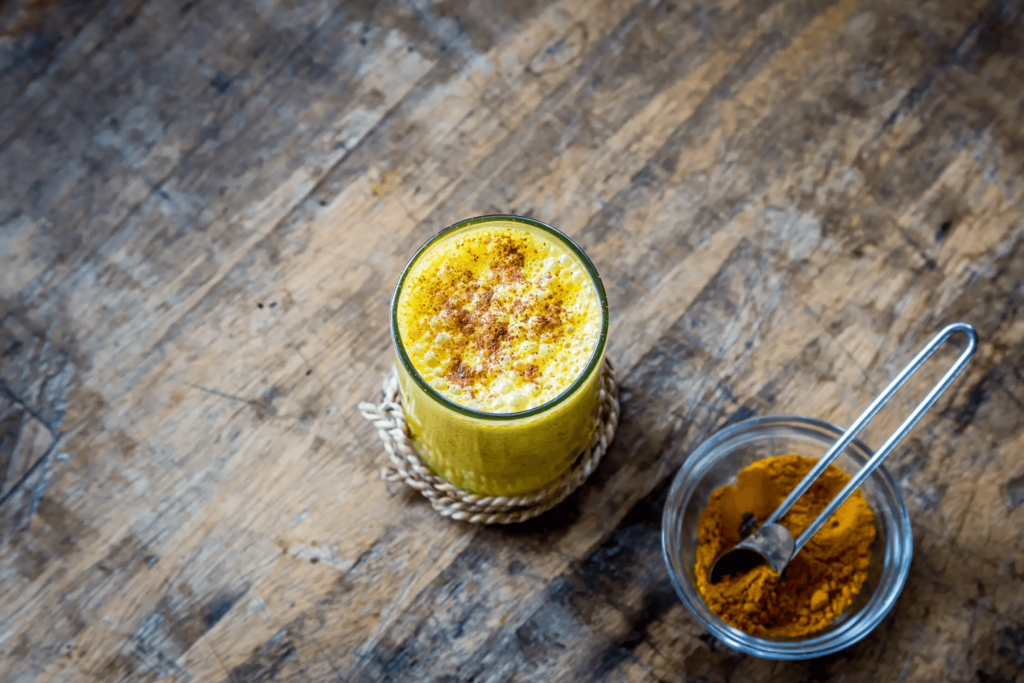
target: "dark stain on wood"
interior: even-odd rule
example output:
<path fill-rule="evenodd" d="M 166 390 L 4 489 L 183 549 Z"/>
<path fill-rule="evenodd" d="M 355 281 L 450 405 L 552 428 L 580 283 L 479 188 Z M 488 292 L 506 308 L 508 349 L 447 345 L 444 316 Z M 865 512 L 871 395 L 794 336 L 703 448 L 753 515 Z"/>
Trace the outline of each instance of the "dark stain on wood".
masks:
<path fill-rule="evenodd" d="M 976 662 L 984 664 L 975 670 L 975 680 L 979 683 L 995 683 L 1012 682 L 1019 679 L 1020 672 L 1024 670 L 1024 624 L 1010 623 L 998 627 L 978 639 L 980 646 L 974 654 Z"/>
<path fill-rule="evenodd" d="M 41 520 L 47 524 L 54 533 L 54 538 L 47 537 L 48 552 L 55 559 L 79 550 L 82 544 L 95 540 L 98 535 L 94 527 L 90 525 L 52 498 L 44 495 L 40 500 L 38 508 L 38 514 Z"/>
<path fill-rule="evenodd" d="M 209 602 L 204 617 L 207 629 L 213 628 L 231 609 L 244 594 L 244 592 L 239 593 L 226 594 Z"/>
<path fill-rule="evenodd" d="M 210 87 L 222 94 L 226 92 L 231 86 L 234 81 L 223 72 L 218 72 L 210 81 Z"/>
<path fill-rule="evenodd" d="M 1024 473 L 1009 480 L 1006 485 L 1006 493 L 1009 506 L 1011 510 L 1019 506 L 1024 503 Z"/>
<path fill-rule="evenodd" d="M 130 436 L 124 432 L 119 430 L 112 434 L 112 439 L 119 450 L 122 458 L 129 459 L 135 456 L 138 442 Z"/>
<path fill-rule="evenodd" d="M 138 537 L 129 533 L 111 546 L 104 557 L 95 563 L 94 567 L 102 573 L 109 575 L 127 570 L 131 572 L 137 571 L 134 562 L 145 549 L 145 545 Z"/>

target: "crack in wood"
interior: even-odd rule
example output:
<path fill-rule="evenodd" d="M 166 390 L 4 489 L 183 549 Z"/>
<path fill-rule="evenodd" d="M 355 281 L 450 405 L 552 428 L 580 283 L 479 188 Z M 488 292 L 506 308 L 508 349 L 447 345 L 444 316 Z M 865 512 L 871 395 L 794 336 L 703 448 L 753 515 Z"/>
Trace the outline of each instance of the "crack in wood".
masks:
<path fill-rule="evenodd" d="M 44 426 L 55 439 L 61 436 L 59 428 L 49 423 L 40 413 L 37 409 L 30 405 L 19 396 L 0 378 L 0 395 L 4 396 L 14 403 L 22 407 L 23 410 L 34 419 Z"/>
<path fill-rule="evenodd" d="M 42 456 L 38 458 L 19 480 L 12 485 L 3 496 L 0 496 L 0 507 L 4 506 L 9 500 L 19 493 L 22 487 L 42 470 L 41 480 L 34 488 L 29 502 L 28 513 L 29 519 L 34 515 L 38 507 L 39 501 L 46 488 L 48 481 L 46 474 L 50 464 L 50 457 L 61 442 L 57 440 L 50 446 Z"/>
<path fill-rule="evenodd" d="M 232 394 L 194 384 L 189 384 L 190 387 L 207 394 L 234 401 L 236 401 L 255 406 L 264 409 L 268 408 L 270 403 L 246 398 Z"/>

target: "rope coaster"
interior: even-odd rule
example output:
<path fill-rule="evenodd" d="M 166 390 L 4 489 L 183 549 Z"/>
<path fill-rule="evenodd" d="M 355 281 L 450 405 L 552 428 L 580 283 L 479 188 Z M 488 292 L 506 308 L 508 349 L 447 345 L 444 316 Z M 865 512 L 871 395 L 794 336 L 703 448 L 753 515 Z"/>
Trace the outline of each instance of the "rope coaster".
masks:
<path fill-rule="evenodd" d="M 384 380 L 382 398 L 380 404 L 360 403 L 358 407 L 363 417 L 375 427 L 392 463 L 381 470 L 382 478 L 388 481 L 401 481 L 429 499 L 434 509 L 443 516 L 462 521 L 481 524 L 507 524 L 525 521 L 546 512 L 561 502 L 580 486 L 596 468 L 609 446 L 617 429 L 620 412 L 618 387 L 612 363 L 606 358 L 601 369 L 601 386 L 595 432 L 590 445 L 560 478 L 537 491 L 526 495 L 513 497 L 487 497 L 474 495 L 433 474 L 416 452 L 403 412 L 397 370 L 394 366 Z"/>

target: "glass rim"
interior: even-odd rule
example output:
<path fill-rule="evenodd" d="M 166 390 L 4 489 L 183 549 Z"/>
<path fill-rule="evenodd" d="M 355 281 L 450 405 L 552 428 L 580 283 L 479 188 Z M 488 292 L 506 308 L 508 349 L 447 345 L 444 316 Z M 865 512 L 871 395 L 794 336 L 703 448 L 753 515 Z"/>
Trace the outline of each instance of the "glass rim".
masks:
<path fill-rule="evenodd" d="M 678 519 L 682 512 L 678 505 L 684 483 L 694 475 L 701 461 L 742 432 L 774 427 L 810 428 L 816 437 L 838 438 L 845 431 L 828 422 L 800 415 L 772 415 L 750 418 L 728 426 L 711 435 L 693 451 L 674 476 L 662 515 L 661 539 L 663 560 L 667 566 L 670 580 L 681 601 L 693 617 L 714 636 L 733 649 L 755 656 L 775 660 L 801 660 L 826 655 L 847 647 L 860 640 L 877 627 L 894 606 L 907 580 L 913 553 L 913 538 L 909 514 L 902 494 L 891 473 L 882 464 L 870 477 L 879 479 L 895 503 L 891 509 L 899 533 L 889 541 L 895 554 L 885 593 L 876 593 L 856 616 L 831 631 L 794 640 L 772 640 L 748 634 L 724 622 L 707 608 L 690 578 L 686 568 L 679 564 L 677 555 L 681 544 L 682 529 Z M 863 465 L 874 452 L 859 439 L 854 439 L 844 450 Z"/>
<path fill-rule="evenodd" d="M 587 254 L 568 236 L 551 226 L 531 218 L 509 214 L 491 214 L 462 220 L 445 228 L 426 241 L 414 254 L 405 267 L 394 291 L 391 304 L 391 336 L 401 363 L 412 379 L 428 397 L 447 408 L 467 417 L 500 422 L 521 419 L 547 412 L 563 402 L 580 388 L 597 368 L 602 358 L 606 344 L 609 323 L 608 304 L 605 290 L 599 274 Z M 413 267 L 432 245 L 451 233 L 464 228 L 496 221 L 518 223 L 538 229 L 551 235 L 566 246 L 581 262 L 589 274 L 598 296 L 602 318 L 601 333 L 586 367 L 565 390 L 549 401 L 539 406 L 523 411 L 511 413 L 490 413 L 471 409 L 448 399 L 427 383 L 413 365 L 407 354 L 398 329 L 397 311 L 399 295 L 406 280 Z"/>

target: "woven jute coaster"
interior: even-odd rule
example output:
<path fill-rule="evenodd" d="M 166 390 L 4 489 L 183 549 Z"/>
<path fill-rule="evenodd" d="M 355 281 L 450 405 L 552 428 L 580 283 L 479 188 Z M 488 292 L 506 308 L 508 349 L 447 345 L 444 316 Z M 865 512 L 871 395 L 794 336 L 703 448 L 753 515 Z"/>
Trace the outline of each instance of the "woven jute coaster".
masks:
<path fill-rule="evenodd" d="M 507 524 L 525 521 L 546 512 L 561 502 L 582 484 L 595 469 L 611 444 L 618 425 L 620 411 L 618 386 L 611 362 L 606 359 L 601 369 L 599 411 L 595 419 L 595 432 L 590 445 L 560 478 L 537 491 L 522 496 L 508 497 L 499 496 L 489 497 L 474 495 L 433 474 L 417 453 L 406 422 L 402 406 L 397 369 L 393 368 L 384 381 L 380 404 L 360 403 L 358 407 L 363 417 L 375 427 L 392 463 L 382 470 L 382 478 L 388 481 L 401 481 L 429 499 L 434 509 L 443 516 L 462 521 L 480 524 Z"/>

